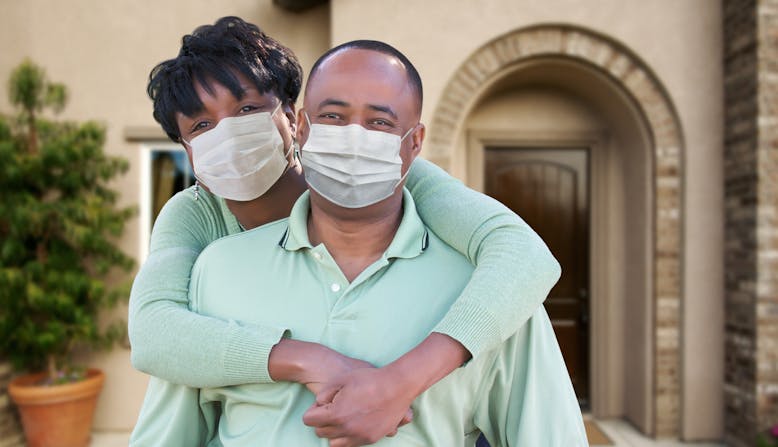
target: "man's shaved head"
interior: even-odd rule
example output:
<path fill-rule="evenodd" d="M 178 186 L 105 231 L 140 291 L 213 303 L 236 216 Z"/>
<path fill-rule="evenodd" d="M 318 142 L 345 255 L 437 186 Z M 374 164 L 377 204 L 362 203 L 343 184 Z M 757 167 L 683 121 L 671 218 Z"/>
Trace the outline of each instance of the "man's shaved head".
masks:
<path fill-rule="evenodd" d="M 310 72 L 308 80 L 308 86 L 312 83 L 320 66 L 333 56 L 343 51 L 351 49 L 359 49 L 378 52 L 396 58 L 400 63 L 404 67 L 409 85 L 418 101 L 418 110 L 421 111 L 423 99 L 423 91 L 422 82 L 418 72 L 414 66 L 406 56 L 398 50 L 390 45 L 383 42 L 372 40 L 356 40 L 341 44 L 325 52 L 314 64 Z"/>

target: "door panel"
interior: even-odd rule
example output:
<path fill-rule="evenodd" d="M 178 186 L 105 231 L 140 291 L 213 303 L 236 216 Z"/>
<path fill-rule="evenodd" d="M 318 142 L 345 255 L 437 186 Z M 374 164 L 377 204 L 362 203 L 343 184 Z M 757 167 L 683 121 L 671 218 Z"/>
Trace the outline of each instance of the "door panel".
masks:
<path fill-rule="evenodd" d="M 534 149 L 497 147 L 485 149 L 485 192 L 500 201 L 521 216 L 544 240 L 562 266 L 562 276 L 544 303 L 555 331 L 577 395 L 583 406 L 588 405 L 589 391 L 589 248 L 588 169 L 588 151 L 584 149 Z"/>

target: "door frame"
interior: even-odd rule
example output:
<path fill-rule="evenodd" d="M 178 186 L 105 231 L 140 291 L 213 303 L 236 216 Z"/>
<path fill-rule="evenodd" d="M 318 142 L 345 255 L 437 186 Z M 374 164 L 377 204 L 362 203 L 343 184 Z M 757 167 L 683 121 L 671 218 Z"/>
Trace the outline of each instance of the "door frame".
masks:
<path fill-rule="evenodd" d="M 611 417 L 624 415 L 624 381 L 622 344 L 618 343 L 625 332 L 620 324 L 624 321 L 623 304 L 619 297 L 619 288 L 609 279 L 614 268 L 609 255 L 614 247 L 608 230 L 614 226 L 612 208 L 607 186 L 619 184 L 613 179 L 612 169 L 608 169 L 608 159 L 606 149 L 609 144 L 609 135 L 603 132 L 561 132 L 535 133 L 521 131 L 489 130 L 467 130 L 466 171 L 465 184 L 480 192 L 484 191 L 485 147 L 521 147 L 541 149 L 589 148 L 589 233 L 590 243 L 589 258 L 590 310 L 591 320 L 589 328 L 589 355 L 590 405 L 594 417 Z"/>

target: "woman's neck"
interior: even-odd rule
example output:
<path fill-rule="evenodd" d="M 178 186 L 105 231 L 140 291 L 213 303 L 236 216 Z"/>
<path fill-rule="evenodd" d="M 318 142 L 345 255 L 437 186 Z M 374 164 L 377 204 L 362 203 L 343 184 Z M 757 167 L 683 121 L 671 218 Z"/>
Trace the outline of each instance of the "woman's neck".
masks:
<path fill-rule="evenodd" d="M 298 163 L 283 174 L 279 179 L 265 194 L 251 201 L 235 201 L 227 199 L 225 201 L 229 209 L 236 217 L 238 221 L 244 229 L 250 229 L 284 218 L 288 217 L 296 200 L 307 189 L 301 165 Z"/>

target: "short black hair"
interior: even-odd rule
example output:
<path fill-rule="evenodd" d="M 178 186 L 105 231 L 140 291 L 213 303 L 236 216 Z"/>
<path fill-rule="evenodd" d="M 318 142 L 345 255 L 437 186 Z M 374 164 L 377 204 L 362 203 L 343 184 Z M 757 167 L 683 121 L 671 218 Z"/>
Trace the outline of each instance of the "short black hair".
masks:
<path fill-rule="evenodd" d="M 392 46 L 384 42 L 373 40 L 354 40 L 334 47 L 326 52 L 316 60 L 310 71 L 309 78 L 309 83 L 321 64 L 335 54 L 347 49 L 360 49 L 374 51 L 394 57 L 400 61 L 403 65 L 411 88 L 418 98 L 419 111 L 421 111 L 423 100 L 423 91 L 422 82 L 419 74 L 415 67 L 404 54 Z"/>
<path fill-rule="evenodd" d="M 173 141 L 180 141 L 180 133 L 176 119 L 176 112 L 191 116 L 202 110 L 203 105 L 194 88 L 195 83 L 200 83 L 208 92 L 212 91 L 209 80 L 222 84 L 229 89 L 236 98 L 241 99 L 244 93 L 236 76 L 237 72 L 251 80 L 261 94 L 272 92 L 284 103 L 295 103 L 300 92 L 302 81 L 302 70 L 296 57 L 292 51 L 264 33 L 256 25 L 248 23 L 237 17 L 223 17 L 211 25 L 203 25 L 183 37 L 181 48 L 177 57 L 160 63 L 150 71 L 147 93 L 153 101 L 154 118 Z"/>

